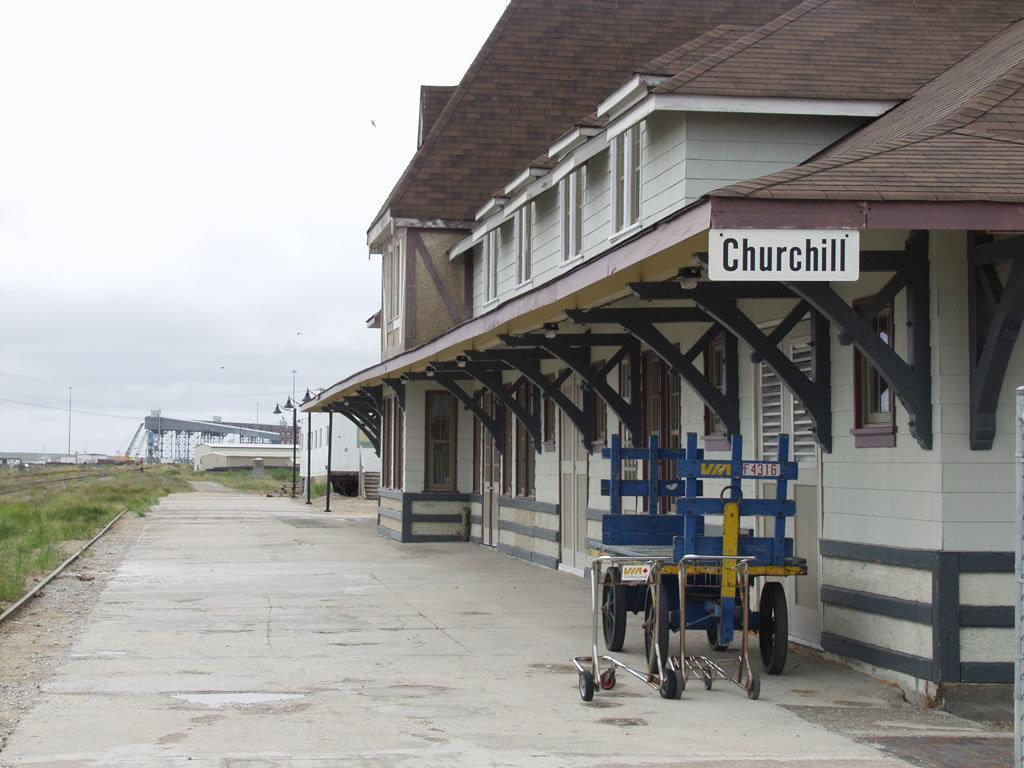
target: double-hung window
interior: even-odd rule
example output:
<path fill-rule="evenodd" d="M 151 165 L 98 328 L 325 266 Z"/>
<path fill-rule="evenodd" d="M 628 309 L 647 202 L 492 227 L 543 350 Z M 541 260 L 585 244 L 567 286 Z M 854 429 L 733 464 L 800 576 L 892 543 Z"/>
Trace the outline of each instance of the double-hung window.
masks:
<path fill-rule="evenodd" d="M 498 231 L 496 227 L 485 234 L 482 248 L 484 272 L 484 301 L 489 302 L 497 299 L 498 292 L 497 280 L 498 274 Z"/>
<path fill-rule="evenodd" d="M 515 213 L 514 221 L 516 253 L 516 284 L 521 285 L 530 281 L 532 276 L 532 239 L 534 204 L 531 202 L 518 209 Z"/>
<path fill-rule="evenodd" d="M 612 167 L 613 234 L 620 232 L 637 223 L 640 218 L 641 123 L 627 129 L 613 139 L 611 151 Z"/>
<path fill-rule="evenodd" d="M 385 301 L 385 316 L 389 329 L 396 323 L 400 316 L 402 292 L 401 287 L 403 272 L 401 242 L 395 241 L 387 251 L 387 266 L 385 278 L 386 282 Z"/>
<path fill-rule="evenodd" d="M 583 254 L 583 205 L 585 196 L 586 174 L 586 167 L 582 166 L 561 180 L 560 192 L 562 261 L 567 262 Z"/>
<path fill-rule="evenodd" d="M 854 351 L 855 387 L 855 446 L 860 447 L 895 447 L 895 406 L 893 390 L 877 369 L 855 347 Z M 894 336 L 893 305 L 890 303 L 879 311 L 877 316 L 868 320 L 873 330 L 883 342 L 892 348 Z M 855 306 L 862 306 L 866 300 L 855 302 Z"/>
<path fill-rule="evenodd" d="M 456 486 L 455 472 L 457 415 L 456 402 L 453 396 L 447 392 L 427 391 L 426 396 L 426 477 L 425 487 L 427 491 L 454 491 Z"/>

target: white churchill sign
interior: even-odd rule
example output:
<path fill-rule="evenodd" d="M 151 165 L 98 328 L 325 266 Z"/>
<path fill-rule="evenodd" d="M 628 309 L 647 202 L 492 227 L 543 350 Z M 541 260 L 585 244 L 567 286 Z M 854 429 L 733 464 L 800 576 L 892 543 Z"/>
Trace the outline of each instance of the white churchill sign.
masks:
<path fill-rule="evenodd" d="M 859 230 L 733 229 L 712 229 L 709 234 L 709 276 L 712 281 L 761 280 L 796 281 L 855 281 L 859 279 Z"/>

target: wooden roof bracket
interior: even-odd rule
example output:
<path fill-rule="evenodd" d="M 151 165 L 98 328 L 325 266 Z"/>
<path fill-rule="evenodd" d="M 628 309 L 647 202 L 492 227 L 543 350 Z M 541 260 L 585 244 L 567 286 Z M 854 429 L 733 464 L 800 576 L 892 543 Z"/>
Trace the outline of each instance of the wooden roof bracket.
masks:
<path fill-rule="evenodd" d="M 581 378 L 584 384 L 599 395 L 627 428 L 635 445 L 642 440 L 643 419 L 641 398 L 637 396 L 631 403 L 607 383 L 607 372 L 594 368 L 591 362 L 591 348 L 595 346 L 617 346 L 625 348 L 631 371 L 630 382 L 639 382 L 641 376 L 640 341 L 629 334 L 586 334 L 564 334 L 549 338 L 542 334 L 528 334 L 521 336 L 500 335 L 500 340 L 511 347 L 538 347 L 545 350 L 563 362 Z"/>
<path fill-rule="evenodd" d="M 395 396 L 402 411 L 404 412 L 406 408 L 406 390 L 404 382 L 397 378 L 384 378 L 382 382 L 391 389 Z"/>
<path fill-rule="evenodd" d="M 880 373 L 908 412 L 910 432 L 924 450 L 931 450 L 933 441 L 932 427 L 928 231 L 916 230 L 908 237 L 905 250 L 896 260 L 891 260 L 876 252 L 873 264 L 870 253 L 862 254 L 862 268 L 866 271 L 895 271 L 896 275 L 882 289 L 876 297 L 859 312 L 851 307 L 826 283 L 786 283 L 789 288 L 840 329 L 841 339 L 848 338 Z M 909 332 L 907 360 L 902 359 L 872 328 L 870 311 L 875 313 L 902 290 L 906 301 L 906 322 Z"/>
<path fill-rule="evenodd" d="M 696 307 L 599 309 L 589 310 L 567 310 L 567 316 L 575 322 L 583 324 L 614 323 L 646 345 L 667 364 L 673 373 L 685 380 L 701 399 L 723 422 L 729 435 L 739 434 L 738 344 L 735 336 L 725 330 L 702 310 Z M 725 350 L 726 376 L 724 392 L 711 384 L 706 375 L 693 364 L 693 360 L 720 334 L 725 336 Z M 684 354 L 654 325 L 665 322 L 713 322 L 712 327 Z M 631 393 L 630 402 L 640 402 L 641 394 Z M 639 390 L 639 378 L 630 378 Z"/>
<path fill-rule="evenodd" d="M 530 383 L 534 390 L 530 410 L 521 404 L 515 394 L 516 384 L 508 389 L 502 383 L 501 374 L 493 369 L 489 370 L 477 363 L 466 363 L 465 370 L 511 412 L 520 423 L 525 427 L 531 438 L 535 449 L 538 454 L 542 453 L 543 445 L 541 430 L 540 389 L 534 384 Z"/>
<path fill-rule="evenodd" d="M 981 237 L 975 237 L 968 247 L 968 287 L 970 374 L 970 449 L 975 450 L 991 450 L 997 429 L 996 416 L 999 398 L 1009 361 L 1024 318 L 1024 234 L 1009 238 L 984 242 Z M 1005 283 L 1000 279 L 996 264 L 1013 260 Z"/>
<path fill-rule="evenodd" d="M 792 287 L 771 283 L 752 284 L 734 283 L 725 284 L 701 283 L 694 289 L 685 289 L 673 281 L 669 283 L 639 283 L 630 285 L 631 290 L 641 298 L 685 298 L 690 300 L 734 336 L 750 345 L 755 355 L 769 366 L 807 410 L 813 423 L 816 439 L 825 451 L 831 452 L 832 442 L 830 363 L 830 353 L 828 341 L 828 323 L 821 318 L 811 318 L 813 359 L 811 379 L 778 346 L 779 340 L 765 334 L 736 304 L 738 298 L 770 298 L 793 296 Z M 794 320 L 788 316 L 785 322 L 795 324 L 801 316 Z M 801 311 L 799 305 L 790 314 Z"/>
<path fill-rule="evenodd" d="M 476 351 L 466 351 L 467 356 L 472 360 L 501 360 L 519 372 L 540 389 L 542 393 L 553 401 L 566 417 L 570 420 L 580 433 L 583 445 L 588 452 L 592 450 L 593 436 L 592 410 L 590 398 L 583 398 L 583 408 L 578 407 L 560 388 L 565 378 L 560 378 L 553 381 L 541 372 L 536 351 L 524 349 L 491 349 Z M 540 357 L 547 357 L 547 352 L 542 352 Z"/>
<path fill-rule="evenodd" d="M 431 379 L 448 391 L 479 419 L 481 423 L 494 439 L 498 452 L 503 455 L 504 449 L 502 419 L 497 415 L 489 414 L 478 398 L 471 396 L 458 382 L 461 377 L 450 372 L 436 371 Z"/>
<path fill-rule="evenodd" d="M 374 447 L 375 452 L 378 457 L 381 455 L 381 446 L 379 432 L 371 425 L 364 421 L 363 417 L 348 406 L 341 404 L 332 404 L 325 407 L 330 413 L 337 413 L 346 417 L 364 433 Z"/>

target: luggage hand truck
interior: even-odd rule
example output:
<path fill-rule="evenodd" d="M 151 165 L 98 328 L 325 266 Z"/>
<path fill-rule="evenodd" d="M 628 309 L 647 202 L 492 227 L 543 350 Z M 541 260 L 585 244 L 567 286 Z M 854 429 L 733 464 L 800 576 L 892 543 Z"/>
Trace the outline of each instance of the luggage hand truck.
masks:
<path fill-rule="evenodd" d="M 573 659 L 579 678 L 579 692 L 582 700 L 588 702 L 592 700 L 597 689 L 610 690 L 616 686 L 616 671 L 620 669 L 635 677 L 656 690 L 666 699 L 680 698 L 685 686 L 685 678 L 682 665 L 678 664 L 675 658 L 663 656 L 660 648 L 656 647 L 655 652 L 647 655 L 648 664 L 645 671 L 637 670 L 609 654 L 601 655 L 598 650 L 598 618 L 602 611 L 599 585 L 610 583 L 607 579 L 602 580 L 602 570 L 605 565 L 610 566 L 608 575 L 616 574 L 612 580 L 613 584 L 646 585 L 660 598 L 666 566 L 671 566 L 670 558 L 654 557 L 639 559 L 635 557 L 602 555 L 595 558 L 591 563 L 592 651 L 591 656 L 580 656 Z M 654 637 L 660 637 L 658 623 L 662 619 L 656 611 Z M 610 665 L 603 671 L 599 668 L 602 660 Z"/>

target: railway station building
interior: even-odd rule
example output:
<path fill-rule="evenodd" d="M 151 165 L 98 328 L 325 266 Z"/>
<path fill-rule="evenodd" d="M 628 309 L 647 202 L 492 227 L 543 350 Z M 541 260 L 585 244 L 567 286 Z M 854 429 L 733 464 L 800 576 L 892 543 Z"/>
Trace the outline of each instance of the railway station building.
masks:
<path fill-rule="evenodd" d="M 372 439 L 383 460 L 378 531 L 400 542 L 461 541 L 583 576 L 600 541 L 609 466 L 600 451 L 616 433 L 627 443 L 679 447 L 694 432 L 707 457 L 727 456 L 729 436 L 742 435 L 745 456 L 774 458 L 780 434 L 789 434 L 800 478 L 789 487 L 798 509 L 789 532 L 809 574 L 786 582 L 792 638 L 898 682 L 911 695 L 930 700 L 1008 692 L 1013 670 L 1014 392 L 1024 381 L 1024 348 L 1016 341 L 1024 314 L 1024 6 L 1022 0 L 653 0 L 512 0 L 458 86 L 422 88 L 418 150 L 369 227 L 368 249 L 382 258 L 381 362 L 349 373 L 303 408 L 349 417 Z M 757 481 L 743 481 L 746 497 L 766 494 Z M 637 500 L 631 512 L 671 514 Z M 805 282 L 800 270 L 829 276 Z"/>

